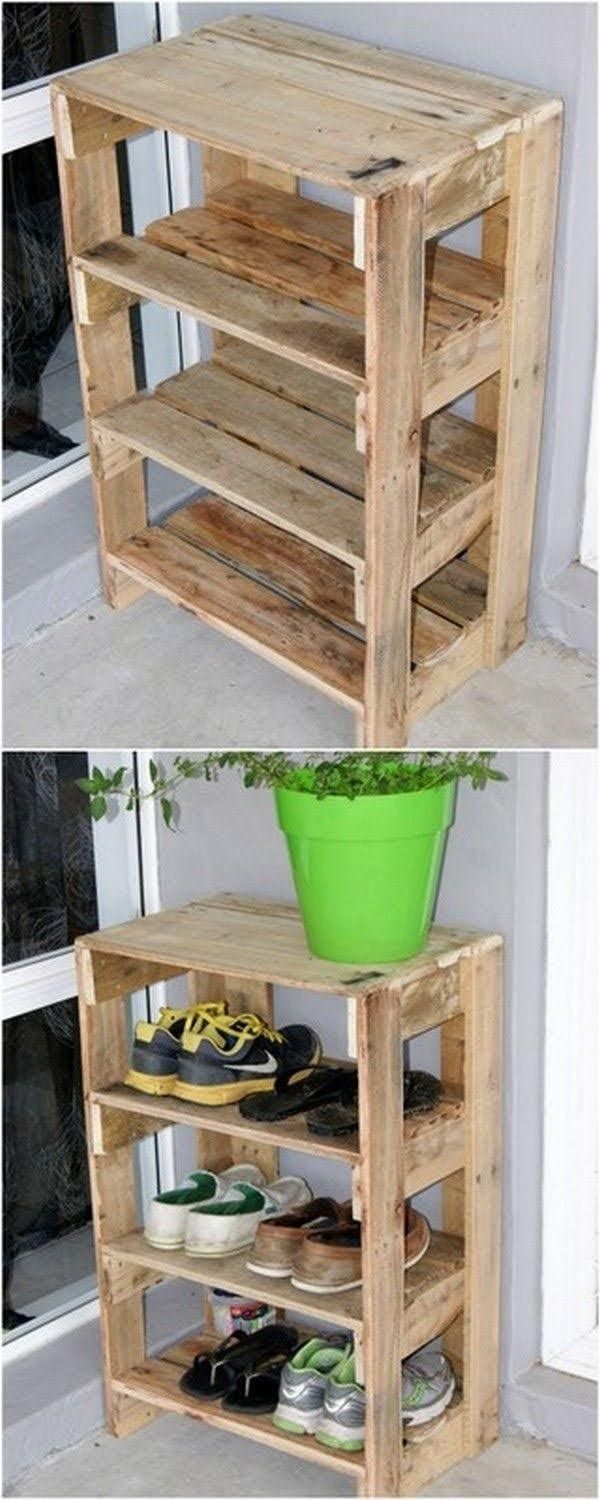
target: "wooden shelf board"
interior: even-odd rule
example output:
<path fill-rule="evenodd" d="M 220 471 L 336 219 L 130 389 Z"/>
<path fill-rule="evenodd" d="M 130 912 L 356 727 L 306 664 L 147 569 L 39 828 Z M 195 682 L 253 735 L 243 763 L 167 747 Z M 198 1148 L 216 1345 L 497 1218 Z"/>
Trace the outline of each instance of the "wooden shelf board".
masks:
<path fill-rule="evenodd" d="M 403 962 L 370 966 L 334 963 L 312 955 L 307 948 L 300 912 L 292 903 L 275 903 L 223 893 L 170 910 L 165 910 L 76 939 L 76 947 L 89 951 L 96 959 L 100 972 L 105 964 L 110 970 L 104 997 L 124 991 L 109 987 L 115 982 L 115 959 L 134 958 L 147 967 L 153 963 L 185 972 L 192 969 L 200 972 L 259 979 L 324 995 L 333 994 L 347 998 L 370 991 L 379 978 L 394 979 L 399 986 L 411 986 L 448 974 L 460 958 L 498 944 L 499 938 L 466 930 L 433 926 L 422 952 Z M 406 1038 L 419 1033 L 419 1005 L 411 1004 L 404 1031 Z M 132 965 L 127 977 L 128 993 L 137 987 L 135 971 Z M 458 1014 L 462 1008 L 459 999 L 451 1014 Z M 152 984 L 151 976 L 143 984 Z"/>
<path fill-rule="evenodd" d="M 361 331 L 353 323 L 326 312 L 319 312 L 281 293 L 262 289 L 208 266 L 204 266 L 152 244 L 148 240 L 121 235 L 74 257 L 75 267 L 102 281 L 130 292 L 137 298 L 149 299 L 174 308 L 223 331 L 346 383 L 358 391 L 364 388 L 364 339 Z"/>
<path fill-rule="evenodd" d="M 236 570 L 231 563 L 225 563 L 160 527 L 148 527 L 108 554 L 111 565 L 257 652 L 296 677 L 330 694 L 345 706 L 356 709 L 361 706 L 364 650 L 362 641 L 287 598 Z"/>
<path fill-rule="evenodd" d="M 219 1402 L 200 1402 L 183 1392 L 179 1386 L 180 1377 L 206 1342 L 200 1335 L 197 1339 L 188 1339 L 164 1351 L 160 1356 L 148 1360 L 112 1380 L 115 1390 L 169 1411 L 189 1416 L 238 1435 L 275 1447 L 295 1457 L 317 1462 L 360 1478 L 363 1470 L 364 1459 L 361 1452 L 354 1454 L 328 1448 L 309 1436 L 297 1436 L 278 1430 L 268 1416 L 249 1417 L 225 1411 Z"/>
<path fill-rule="evenodd" d="M 356 1332 L 362 1328 L 362 1289 L 321 1295 L 294 1287 L 289 1279 L 268 1278 L 248 1269 L 245 1263 L 251 1254 L 251 1246 L 232 1255 L 202 1257 L 189 1255 L 183 1250 L 159 1250 L 148 1244 L 142 1232 L 137 1230 L 103 1246 L 103 1256 L 110 1280 L 111 1265 L 119 1273 L 124 1264 L 147 1270 L 154 1277 L 182 1278 L 204 1285 L 226 1286 L 241 1295 L 268 1300 L 276 1306 Z M 405 1302 L 403 1358 L 441 1333 L 461 1310 L 464 1293 L 464 1261 L 463 1242 L 459 1237 L 432 1231 L 430 1248 L 425 1256 L 405 1273 Z"/>
<path fill-rule="evenodd" d="M 236 1105 L 211 1108 L 187 1103 L 174 1097 L 146 1096 L 122 1084 L 115 1084 L 111 1088 L 91 1091 L 91 1103 L 101 1108 L 100 1142 L 102 1151 L 110 1150 L 124 1141 L 174 1124 L 213 1132 L 259 1144 L 271 1145 L 357 1166 L 361 1159 L 357 1133 L 342 1137 L 322 1137 L 310 1133 L 303 1114 L 272 1125 L 243 1118 Z M 422 1115 L 405 1119 L 404 1128 L 405 1192 L 408 1197 L 457 1170 L 464 1164 L 464 1102 L 461 1098 L 444 1096 L 435 1107 Z"/>

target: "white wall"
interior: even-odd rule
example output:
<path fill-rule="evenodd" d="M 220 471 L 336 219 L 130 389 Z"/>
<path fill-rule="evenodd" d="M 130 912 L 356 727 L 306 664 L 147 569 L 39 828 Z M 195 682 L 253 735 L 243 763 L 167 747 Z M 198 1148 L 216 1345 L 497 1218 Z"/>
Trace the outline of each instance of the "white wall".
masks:
<path fill-rule="evenodd" d="M 583 514 L 596 330 L 596 6 L 576 3 L 303 3 L 279 4 L 264 0 L 241 4 L 199 3 L 183 0 L 179 7 L 182 31 L 231 14 L 258 12 L 531 84 L 562 96 L 565 102 L 565 126 L 548 383 L 534 543 L 530 613 L 531 621 L 563 635 L 569 630 L 569 620 L 554 603 L 553 582 L 578 557 Z M 473 242 L 460 233 L 464 249 Z"/>

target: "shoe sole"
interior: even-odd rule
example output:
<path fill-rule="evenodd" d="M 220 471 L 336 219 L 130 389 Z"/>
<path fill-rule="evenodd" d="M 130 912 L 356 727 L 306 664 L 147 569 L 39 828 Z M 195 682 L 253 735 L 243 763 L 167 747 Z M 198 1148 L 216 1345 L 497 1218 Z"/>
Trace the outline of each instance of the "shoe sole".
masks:
<path fill-rule="evenodd" d="M 403 1424 L 405 1428 L 412 1428 L 429 1422 L 442 1415 L 452 1400 L 455 1390 L 455 1381 L 453 1380 L 451 1386 L 440 1397 L 437 1402 L 419 1410 L 417 1409 L 414 1414 L 410 1412 L 402 1415 Z"/>
<path fill-rule="evenodd" d="M 429 1230 L 425 1244 L 412 1258 L 405 1260 L 405 1269 L 408 1269 L 418 1263 L 424 1256 L 430 1248 L 431 1240 L 431 1233 Z"/>
<path fill-rule="evenodd" d="M 291 1276 L 293 1268 L 292 1266 L 285 1268 L 276 1268 L 269 1266 L 265 1266 L 257 1262 L 248 1261 L 245 1267 L 253 1272 L 269 1278 L 286 1278 Z"/>
<path fill-rule="evenodd" d="M 238 1102 L 249 1095 L 274 1091 L 278 1074 L 273 1074 L 268 1077 L 241 1080 L 237 1082 L 222 1084 L 197 1085 L 177 1079 L 172 1091 L 177 1097 L 186 1101 L 211 1106 L 217 1106 Z M 311 1063 L 290 1078 L 290 1082 L 300 1081 L 310 1073 L 313 1064 Z"/>
<path fill-rule="evenodd" d="M 178 1080 L 177 1074 L 167 1075 L 152 1075 L 130 1069 L 124 1079 L 124 1084 L 142 1092 L 156 1096 L 176 1093 Z"/>
<path fill-rule="evenodd" d="M 364 1447 L 364 1430 L 362 1436 L 354 1437 L 345 1437 L 339 1436 L 335 1433 L 322 1428 L 317 1428 L 314 1434 L 316 1441 L 328 1447 L 344 1451 L 361 1451 Z"/>
<path fill-rule="evenodd" d="M 349 1282 L 332 1285 L 326 1285 L 301 1281 L 292 1276 L 291 1281 L 291 1285 L 298 1289 L 322 1295 L 334 1294 L 340 1292 L 360 1287 L 362 1284 L 362 1276 L 355 1280 Z"/>
<path fill-rule="evenodd" d="M 154 1238 L 145 1233 L 144 1237 L 147 1243 L 153 1247 L 160 1249 L 183 1249 L 185 1242 L 183 1237 L 177 1240 L 167 1240 Z"/>
<path fill-rule="evenodd" d="M 299 1435 L 313 1435 L 314 1431 L 314 1426 L 305 1424 L 304 1422 L 296 1422 L 289 1418 L 282 1417 L 274 1413 L 272 1419 L 275 1426 L 281 1430 Z M 315 1417 L 315 1426 L 318 1419 L 319 1418 Z"/>
<path fill-rule="evenodd" d="M 243 1242 L 239 1242 L 234 1246 L 211 1249 L 191 1248 L 186 1244 L 185 1249 L 186 1254 L 195 1257 L 219 1258 L 231 1255 L 235 1255 L 253 1243 L 253 1238 Z"/>

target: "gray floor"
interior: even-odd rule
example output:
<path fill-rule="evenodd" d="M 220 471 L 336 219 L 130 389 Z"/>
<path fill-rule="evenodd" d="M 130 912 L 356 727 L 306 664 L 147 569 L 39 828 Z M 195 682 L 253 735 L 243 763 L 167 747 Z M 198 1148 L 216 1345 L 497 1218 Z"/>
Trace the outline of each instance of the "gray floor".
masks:
<path fill-rule="evenodd" d="M 112 612 L 100 601 L 43 631 L 5 655 L 5 744 L 9 747 L 109 747 L 118 745 L 167 747 L 287 747 L 354 746 L 353 715 L 156 596 L 147 595 L 124 612 Z M 415 727 L 410 743 L 430 747 L 532 748 L 595 745 L 595 671 L 592 661 L 551 641 L 531 640 L 495 672 L 482 671 Z"/>
<path fill-rule="evenodd" d="M 9 1495 L 48 1497 L 89 1496 L 163 1496 L 281 1497 L 348 1496 L 355 1494 L 353 1480 L 230 1435 L 225 1445 L 220 1431 L 200 1427 L 182 1417 L 166 1416 L 126 1440 L 116 1441 L 102 1432 L 93 1434 L 75 1447 L 45 1462 L 4 1493 Z M 459 1464 L 426 1492 L 432 1496 L 580 1497 L 596 1495 L 596 1467 L 557 1449 L 526 1440 L 505 1438 L 478 1459 Z"/>

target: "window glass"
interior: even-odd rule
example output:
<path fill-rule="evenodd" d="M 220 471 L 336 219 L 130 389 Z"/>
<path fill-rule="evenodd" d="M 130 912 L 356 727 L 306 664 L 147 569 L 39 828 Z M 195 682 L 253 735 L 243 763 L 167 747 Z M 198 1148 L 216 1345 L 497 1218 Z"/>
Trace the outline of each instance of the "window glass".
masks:
<path fill-rule="evenodd" d="M 88 759 L 84 752 L 28 752 L 8 752 L 4 757 L 3 813 L 4 823 L 4 963 L 9 964 L 37 956 L 47 955 L 71 945 L 75 937 L 98 926 L 92 826 L 87 799 L 75 788 L 75 778 L 88 775 Z"/>

